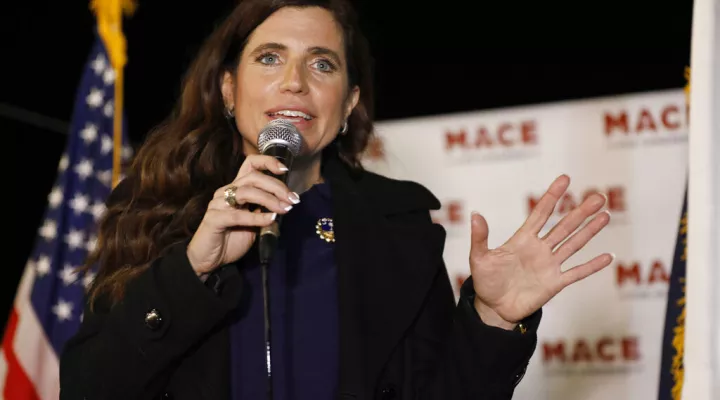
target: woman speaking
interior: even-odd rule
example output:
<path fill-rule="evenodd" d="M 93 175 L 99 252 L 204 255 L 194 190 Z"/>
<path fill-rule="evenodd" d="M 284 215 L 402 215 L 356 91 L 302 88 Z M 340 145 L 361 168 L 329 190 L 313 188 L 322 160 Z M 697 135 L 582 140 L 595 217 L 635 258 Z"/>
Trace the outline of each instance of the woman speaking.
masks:
<path fill-rule="evenodd" d="M 608 224 L 609 214 L 599 211 L 607 201 L 600 194 L 591 196 L 543 236 L 539 234 L 570 182 L 564 174 L 553 181 L 526 222 L 500 248 L 488 249 L 488 227 L 485 218 L 473 213 L 469 265 L 472 276 L 463 284 L 457 305 L 443 261 L 444 230 L 430 220 L 430 210 L 439 208 L 439 201 L 420 184 L 389 179 L 363 170 L 358 159 L 374 129 L 369 51 L 347 0 L 250 0 L 241 2 L 207 40 L 187 74 L 175 113 L 149 134 L 126 176 L 107 201 L 107 212 L 99 227 L 98 244 L 86 266 L 98 265 L 98 276 L 89 291 L 82 326 L 65 348 L 61 358 L 61 400 L 130 399 L 220 400 L 263 399 L 267 396 L 267 365 L 272 365 L 272 394 L 276 400 L 371 399 L 510 399 L 534 351 L 542 306 L 564 288 L 612 263 L 612 254 L 602 254 L 563 273 L 560 266 Z M 290 121 L 302 136 L 302 147 L 291 168 L 258 149 L 258 134 L 275 118 Z M 272 359 L 266 360 L 263 277 L 256 244 L 259 230 L 281 219 L 280 236 L 269 270 Z"/>

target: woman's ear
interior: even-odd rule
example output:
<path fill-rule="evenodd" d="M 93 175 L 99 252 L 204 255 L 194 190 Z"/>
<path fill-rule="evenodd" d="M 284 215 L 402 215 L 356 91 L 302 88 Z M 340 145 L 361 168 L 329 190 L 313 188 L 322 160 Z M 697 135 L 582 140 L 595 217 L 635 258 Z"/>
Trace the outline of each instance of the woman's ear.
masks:
<path fill-rule="evenodd" d="M 360 92 L 360 88 L 358 86 L 354 86 L 348 95 L 347 100 L 345 106 L 345 112 L 344 119 L 350 118 L 349 117 L 359 101 Z"/>
<path fill-rule="evenodd" d="M 234 80 L 232 75 L 230 71 L 225 71 L 222 77 L 221 86 L 221 90 L 226 110 L 227 109 L 233 109 L 235 101 L 234 102 L 235 87 Z"/>

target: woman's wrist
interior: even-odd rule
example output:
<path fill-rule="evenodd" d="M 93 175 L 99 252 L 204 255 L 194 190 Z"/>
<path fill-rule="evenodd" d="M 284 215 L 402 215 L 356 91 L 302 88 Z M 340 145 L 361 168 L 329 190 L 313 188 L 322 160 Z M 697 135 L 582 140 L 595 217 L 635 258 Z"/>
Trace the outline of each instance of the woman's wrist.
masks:
<path fill-rule="evenodd" d="M 208 278 L 211 275 L 208 273 L 201 273 L 196 271 L 196 274 L 201 281 L 201 282 L 205 283 Z"/>
<path fill-rule="evenodd" d="M 209 272 L 205 272 L 198 269 L 197 267 L 198 263 L 196 263 L 193 259 L 193 258 L 188 245 L 188 249 L 186 249 L 186 255 L 193 271 L 200 280 L 204 283 L 207 279 L 210 274 Z"/>
<path fill-rule="evenodd" d="M 511 331 L 515 329 L 518 324 L 513 322 L 506 321 L 501 317 L 490 307 L 484 303 L 476 296 L 474 298 L 474 308 L 478 313 L 482 321 L 487 325 L 492 326 Z"/>

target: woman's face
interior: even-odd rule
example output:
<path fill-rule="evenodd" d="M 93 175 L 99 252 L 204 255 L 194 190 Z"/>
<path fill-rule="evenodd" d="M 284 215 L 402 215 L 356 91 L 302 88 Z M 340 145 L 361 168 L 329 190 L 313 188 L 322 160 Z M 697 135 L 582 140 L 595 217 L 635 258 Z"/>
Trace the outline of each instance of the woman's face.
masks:
<path fill-rule="evenodd" d="M 226 106 L 234 108 L 238 128 L 244 138 L 244 149 L 247 154 L 257 153 L 257 140 L 260 130 L 273 119 L 282 118 L 291 120 L 303 136 L 303 156 L 316 155 L 335 139 L 345 120 L 357 103 L 359 96 L 359 88 L 348 89 L 348 78 L 342 31 L 330 12 L 319 7 L 291 8 L 287 6 L 274 13 L 255 29 L 242 53 L 235 77 L 226 72 L 221 85 Z"/>

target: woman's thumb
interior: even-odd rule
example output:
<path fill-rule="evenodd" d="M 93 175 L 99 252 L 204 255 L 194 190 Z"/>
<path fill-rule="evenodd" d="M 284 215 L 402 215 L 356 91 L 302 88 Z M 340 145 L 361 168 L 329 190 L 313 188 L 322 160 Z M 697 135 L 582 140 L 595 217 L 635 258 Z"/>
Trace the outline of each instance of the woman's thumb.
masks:
<path fill-rule="evenodd" d="M 484 217 L 474 210 L 471 214 L 471 252 L 478 252 L 482 255 L 488 251 L 488 244 L 489 228 L 487 222 Z"/>

